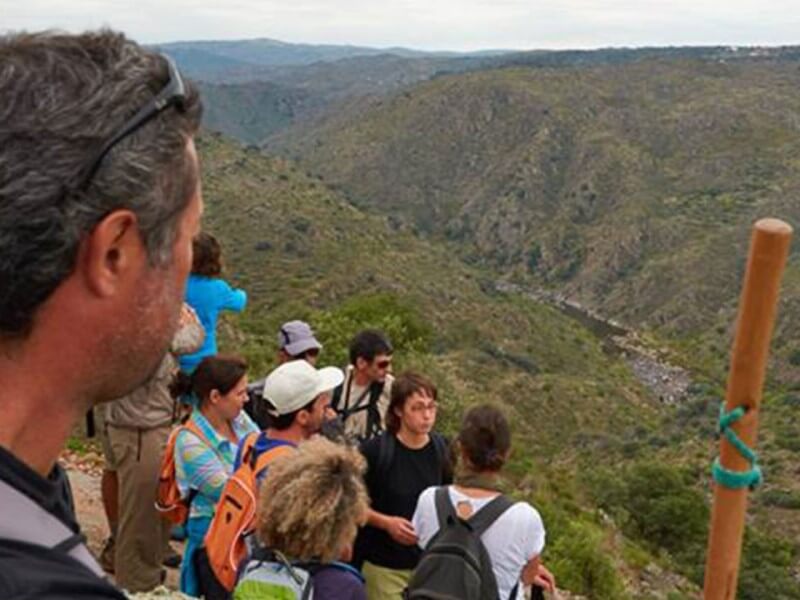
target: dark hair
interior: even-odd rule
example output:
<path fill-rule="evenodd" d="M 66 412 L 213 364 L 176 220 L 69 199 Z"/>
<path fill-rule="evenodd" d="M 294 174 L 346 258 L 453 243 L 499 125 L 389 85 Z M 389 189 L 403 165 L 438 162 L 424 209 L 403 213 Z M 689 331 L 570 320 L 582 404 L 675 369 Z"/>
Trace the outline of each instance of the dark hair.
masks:
<path fill-rule="evenodd" d="M 474 468 L 478 471 L 499 471 L 505 463 L 511 443 L 511 435 L 508 421 L 500 409 L 491 405 L 480 405 L 470 409 L 464 417 L 457 440 Z"/>
<path fill-rule="evenodd" d="M 375 330 L 363 330 L 357 334 L 351 341 L 349 351 L 350 364 L 355 365 L 358 358 L 362 358 L 370 362 L 378 355 L 383 354 L 390 355 L 394 352 L 392 346 L 388 338 L 382 332 Z"/>
<path fill-rule="evenodd" d="M 401 421 L 394 410 L 398 409 L 402 411 L 408 398 L 416 393 L 420 393 L 428 396 L 435 400 L 437 399 L 437 390 L 434 384 L 422 375 L 412 372 L 404 372 L 395 379 L 392 384 L 390 402 L 385 415 L 385 424 L 388 432 L 395 434 L 400 430 Z"/>
<path fill-rule="evenodd" d="M 73 270 L 80 242 L 108 213 L 125 208 L 137 215 L 139 230 L 151 264 L 159 267 L 170 262 L 179 219 L 198 187 L 197 163 L 186 152 L 187 142 L 199 129 L 202 107 L 196 87 L 186 80 L 184 111 L 171 106 L 114 145 L 89 180 L 85 180 L 92 158 L 109 139 L 168 83 L 171 71 L 165 58 L 110 30 L 74 35 L 50 32 L 0 36 L 0 241 L 0 336 L 26 336 L 31 332 L 36 311 Z"/>
<path fill-rule="evenodd" d="M 170 389 L 175 398 L 192 392 L 199 400 L 201 405 L 207 401 L 212 391 L 216 390 L 223 395 L 231 391 L 246 374 L 248 366 L 244 358 L 232 355 L 216 355 L 204 357 L 192 374 L 179 373 Z"/>
<path fill-rule="evenodd" d="M 193 240 L 193 261 L 191 273 L 207 277 L 217 277 L 221 275 L 222 271 L 221 247 L 216 237 L 209 233 L 202 231 Z"/>
<path fill-rule="evenodd" d="M 282 415 L 274 415 L 267 412 L 267 422 L 269 427 L 282 432 L 292 426 L 298 413 L 304 410 L 310 412 L 313 408 L 313 406 L 319 396 L 317 396 L 308 403 L 302 407 L 290 413 Z M 263 401 L 267 408 L 267 411 L 272 410 L 275 408 L 270 401 L 264 398 Z"/>

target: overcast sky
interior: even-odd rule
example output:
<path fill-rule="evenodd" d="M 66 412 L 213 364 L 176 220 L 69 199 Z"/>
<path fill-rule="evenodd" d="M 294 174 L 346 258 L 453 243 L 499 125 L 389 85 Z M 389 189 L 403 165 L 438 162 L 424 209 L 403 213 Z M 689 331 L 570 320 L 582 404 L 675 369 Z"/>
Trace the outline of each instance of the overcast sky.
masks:
<path fill-rule="evenodd" d="M 291 42 L 349 44 L 383 47 L 400 46 L 424 49 L 471 50 L 501 48 L 589 48 L 613 46 L 674 45 L 775 45 L 800 43 L 800 0 L 215 0 L 140 0 L 136 2 L 113 0 L 0 0 L 0 30 L 59 28 L 74 32 L 106 25 L 122 30 L 140 42 L 267 37 Z"/>

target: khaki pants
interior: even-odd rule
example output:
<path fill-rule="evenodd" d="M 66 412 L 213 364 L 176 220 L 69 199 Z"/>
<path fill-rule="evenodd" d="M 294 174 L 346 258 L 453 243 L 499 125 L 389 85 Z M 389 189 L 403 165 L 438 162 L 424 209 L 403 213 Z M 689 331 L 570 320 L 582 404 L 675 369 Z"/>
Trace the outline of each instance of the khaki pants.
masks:
<path fill-rule="evenodd" d="M 155 503 L 161 458 L 171 429 L 170 425 L 148 430 L 122 428 L 109 424 L 108 431 L 109 441 L 116 464 L 119 483 L 119 520 L 116 540 L 115 567 L 115 578 L 119 586 L 131 592 L 149 591 L 161 584 L 163 553 L 169 538 L 169 523 L 163 519 L 155 508 Z"/>
<path fill-rule="evenodd" d="M 117 468 L 115 458 L 109 441 L 108 428 L 110 426 L 106 421 L 105 410 L 101 409 L 95 409 L 95 418 L 99 423 L 96 429 L 96 434 L 100 442 L 104 460 L 104 471 L 115 472 Z"/>
<path fill-rule="evenodd" d="M 365 579 L 367 597 L 370 600 L 397 600 L 402 598 L 402 593 L 411 578 L 412 570 L 401 570 L 391 569 L 375 565 L 365 561 L 362 568 L 362 572 Z"/>

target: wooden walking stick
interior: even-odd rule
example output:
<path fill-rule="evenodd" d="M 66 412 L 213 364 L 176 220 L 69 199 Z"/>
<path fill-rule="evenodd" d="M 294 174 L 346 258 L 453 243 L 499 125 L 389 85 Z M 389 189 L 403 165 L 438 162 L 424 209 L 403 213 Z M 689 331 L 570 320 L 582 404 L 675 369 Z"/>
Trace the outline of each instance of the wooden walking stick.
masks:
<path fill-rule="evenodd" d="M 776 311 L 782 274 L 788 254 L 792 231 L 789 225 L 777 219 L 763 219 L 754 224 L 750 250 L 740 302 L 736 334 L 732 352 L 724 410 L 721 419 L 720 459 L 714 465 L 715 490 L 705 574 L 704 600 L 733 600 L 736 593 L 748 489 L 760 482 L 761 474 L 752 451 L 757 437 L 758 415 L 769 347 Z"/>

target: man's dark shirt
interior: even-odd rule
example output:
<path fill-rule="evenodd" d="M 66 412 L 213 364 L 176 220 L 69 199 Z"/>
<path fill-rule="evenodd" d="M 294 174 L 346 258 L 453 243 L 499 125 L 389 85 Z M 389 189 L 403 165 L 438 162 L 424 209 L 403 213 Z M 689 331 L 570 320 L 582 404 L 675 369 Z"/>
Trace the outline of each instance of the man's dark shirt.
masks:
<path fill-rule="evenodd" d="M 391 516 L 399 516 L 411 521 L 420 493 L 429 487 L 452 483 L 448 467 L 442 465 L 432 441 L 420 449 L 409 449 L 397 438 L 393 459 L 387 474 L 376 473 L 380 447 L 380 435 L 364 443 L 360 449 L 369 464 L 365 480 L 371 500 L 371 507 L 378 512 Z M 357 551 L 360 558 L 379 566 L 394 569 L 415 569 L 422 552 L 416 544 L 408 546 L 397 543 L 382 529 L 366 526 L 360 531 Z"/>
<path fill-rule="evenodd" d="M 0 534 L 0 598 L 4 600 L 40 599 L 47 600 L 75 599 L 84 600 L 107 599 L 124 600 L 125 596 L 108 582 L 98 577 L 82 564 L 67 554 L 40 545 L 5 539 Z M 24 494 L 63 523 L 75 534 L 79 534 L 80 530 L 75 518 L 69 483 L 63 469 L 57 464 L 46 479 L 32 470 L 4 448 L 0 446 L 0 479 Z M 0 521 L 15 518 L 0 508 Z"/>

